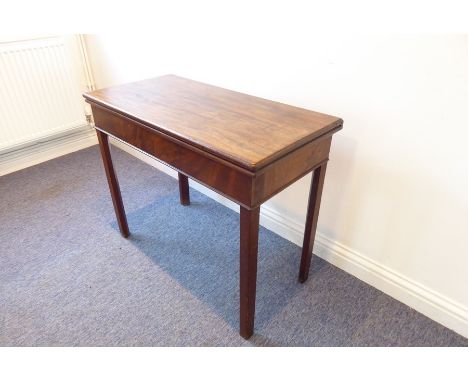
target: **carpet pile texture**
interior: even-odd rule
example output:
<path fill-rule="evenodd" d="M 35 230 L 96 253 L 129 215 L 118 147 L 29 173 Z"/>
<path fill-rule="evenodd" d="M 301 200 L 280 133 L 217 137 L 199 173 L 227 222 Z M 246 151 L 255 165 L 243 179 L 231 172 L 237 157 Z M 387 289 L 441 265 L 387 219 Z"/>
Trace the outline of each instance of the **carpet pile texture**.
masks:
<path fill-rule="evenodd" d="M 239 215 L 192 189 L 190 207 L 180 206 L 176 180 L 113 147 L 113 156 L 120 182 L 131 233 L 129 240 L 119 234 L 98 148 L 94 146 L 0 178 L 0 346 L 468 346 L 468 340 L 319 258 L 314 256 L 309 281 L 303 285 L 296 282 L 301 248 L 265 229 L 260 230 L 255 334 L 248 342 L 238 335 Z"/>

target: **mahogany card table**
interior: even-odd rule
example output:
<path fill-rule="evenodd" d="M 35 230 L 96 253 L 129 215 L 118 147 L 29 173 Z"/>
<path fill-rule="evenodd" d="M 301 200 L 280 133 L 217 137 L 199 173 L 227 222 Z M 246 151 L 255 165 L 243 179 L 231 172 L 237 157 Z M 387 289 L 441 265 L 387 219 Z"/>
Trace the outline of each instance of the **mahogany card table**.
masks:
<path fill-rule="evenodd" d="M 333 134 L 342 128 L 343 121 L 339 118 L 228 90 L 172 75 L 160 77 L 98 90 L 84 94 L 86 101 L 91 105 L 103 162 L 121 235 L 128 238 L 129 231 L 117 177 L 112 163 L 108 136 L 114 137 L 150 155 L 178 171 L 180 202 L 184 205 L 190 205 L 188 178 L 197 181 L 240 205 L 240 335 L 247 339 L 253 334 L 255 309 L 259 220 L 260 205 L 303 176 L 313 171 L 298 280 L 303 283 L 308 277 L 327 163 Z"/>

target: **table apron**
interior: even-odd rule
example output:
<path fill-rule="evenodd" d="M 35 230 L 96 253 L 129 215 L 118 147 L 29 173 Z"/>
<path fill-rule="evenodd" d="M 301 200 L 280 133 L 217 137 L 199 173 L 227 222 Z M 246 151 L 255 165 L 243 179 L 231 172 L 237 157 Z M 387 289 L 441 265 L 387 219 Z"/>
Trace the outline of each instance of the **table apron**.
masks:
<path fill-rule="evenodd" d="M 253 186 L 252 199 L 252 205 L 255 206 L 259 205 L 284 189 L 291 184 L 321 165 L 327 161 L 331 145 L 332 135 L 326 135 L 308 143 L 298 148 L 263 168 L 256 175 Z"/>
<path fill-rule="evenodd" d="M 246 208 L 253 209 L 297 180 L 327 161 L 332 138 L 331 134 L 323 136 L 292 151 L 256 172 L 250 172 L 233 164 L 165 134 L 102 106 L 91 103 L 96 128 L 150 155 L 180 172 Z"/>
<path fill-rule="evenodd" d="M 163 162 L 171 167 L 244 206 L 250 207 L 253 176 L 244 171 L 216 160 L 194 148 L 194 150 L 187 145 L 141 124 L 130 119 L 99 107 L 92 105 L 94 121 L 97 128 L 150 155 Z"/>

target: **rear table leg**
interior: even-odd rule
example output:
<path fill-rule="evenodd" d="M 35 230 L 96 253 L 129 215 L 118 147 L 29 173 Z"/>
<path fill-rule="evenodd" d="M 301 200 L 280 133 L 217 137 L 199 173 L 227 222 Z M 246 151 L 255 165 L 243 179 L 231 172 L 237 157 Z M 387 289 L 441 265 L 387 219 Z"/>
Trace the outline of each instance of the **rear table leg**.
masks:
<path fill-rule="evenodd" d="M 183 205 L 190 205 L 190 199 L 189 188 L 188 177 L 180 173 L 178 173 L 179 184 L 180 202 Z"/>
<path fill-rule="evenodd" d="M 304 237 L 299 276 L 299 282 L 304 283 L 308 278 L 312 253 L 316 232 L 321 199 L 327 163 L 325 163 L 314 170 L 310 190 Z"/>

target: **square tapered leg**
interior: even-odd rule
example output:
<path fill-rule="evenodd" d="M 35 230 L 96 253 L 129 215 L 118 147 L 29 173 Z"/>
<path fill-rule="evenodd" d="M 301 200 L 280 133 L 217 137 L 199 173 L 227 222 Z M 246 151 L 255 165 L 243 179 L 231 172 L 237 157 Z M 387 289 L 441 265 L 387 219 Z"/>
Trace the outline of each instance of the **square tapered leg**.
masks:
<path fill-rule="evenodd" d="M 260 207 L 250 210 L 240 206 L 240 332 L 241 336 L 247 339 L 253 335 L 254 325 L 256 289 L 257 267 L 258 240 L 259 224 L 259 215 Z"/>
<path fill-rule="evenodd" d="M 178 173 L 179 186 L 180 202 L 183 205 L 190 205 L 190 199 L 189 186 L 188 177 L 187 176 L 180 173 Z"/>
<path fill-rule="evenodd" d="M 98 130 L 96 130 L 97 135 L 104 167 L 112 199 L 117 220 L 121 234 L 123 237 L 127 238 L 130 234 L 127 221 L 123 203 L 119 185 L 112 161 L 108 139 L 108 135 Z"/>
<path fill-rule="evenodd" d="M 312 181 L 310 189 L 304 237 L 300 267 L 299 280 L 303 284 L 308 278 L 312 253 L 316 232 L 321 198 L 327 165 L 326 162 L 313 171 Z"/>

